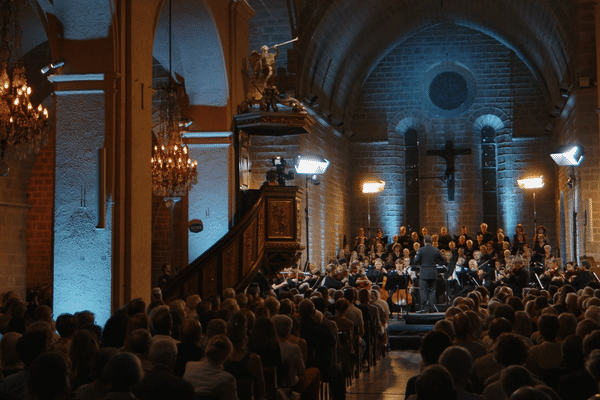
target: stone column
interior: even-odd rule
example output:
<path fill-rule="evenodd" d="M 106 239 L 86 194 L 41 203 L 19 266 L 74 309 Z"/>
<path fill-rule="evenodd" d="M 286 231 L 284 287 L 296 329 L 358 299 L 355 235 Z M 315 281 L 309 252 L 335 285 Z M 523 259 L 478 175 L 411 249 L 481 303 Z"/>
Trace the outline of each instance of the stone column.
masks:
<path fill-rule="evenodd" d="M 59 75 L 48 77 L 55 87 L 56 129 L 56 165 L 54 217 L 54 314 L 58 315 L 65 312 L 71 313 L 84 310 L 95 312 L 97 322 L 102 326 L 111 315 L 112 268 L 111 201 L 105 194 L 105 171 L 103 170 L 107 128 L 111 123 L 107 122 L 106 109 L 110 107 L 114 90 L 114 77 L 103 74 L 85 74 L 81 75 Z M 103 216 L 106 211 L 105 221 Z"/>

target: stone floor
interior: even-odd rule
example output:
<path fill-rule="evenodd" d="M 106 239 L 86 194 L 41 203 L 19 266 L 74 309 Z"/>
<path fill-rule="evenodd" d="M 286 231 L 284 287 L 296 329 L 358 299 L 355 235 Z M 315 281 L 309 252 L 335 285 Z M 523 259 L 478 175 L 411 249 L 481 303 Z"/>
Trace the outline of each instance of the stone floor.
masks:
<path fill-rule="evenodd" d="M 417 350 L 395 350 L 387 353 L 385 357 L 380 359 L 376 367 L 372 368 L 370 372 L 364 371 L 360 379 L 356 380 L 349 389 L 347 395 L 347 400 L 367 399 L 372 400 L 403 400 L 407 381 L 411 377 L 419 373 L 419 368 L 420 356 Z"/>

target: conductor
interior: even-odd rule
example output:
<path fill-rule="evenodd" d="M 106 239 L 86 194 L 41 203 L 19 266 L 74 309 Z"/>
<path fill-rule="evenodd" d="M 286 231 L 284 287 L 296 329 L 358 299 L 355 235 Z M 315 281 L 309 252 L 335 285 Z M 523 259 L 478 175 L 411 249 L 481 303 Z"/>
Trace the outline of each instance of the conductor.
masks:
<path fill-rule="evenodd" d="M 437 264 L 444 265 L 446 262 L 445 258 L 437 248 L 432 246 L 432 240 L 430 235 L 426 235 L 424 238 L 424 247 L 420 248 L 415 257 L 414 264 L 420 264 L 420 278 L 419 282 L 421 306 L 420 312 L 435 312 L 436 296 Z"/>

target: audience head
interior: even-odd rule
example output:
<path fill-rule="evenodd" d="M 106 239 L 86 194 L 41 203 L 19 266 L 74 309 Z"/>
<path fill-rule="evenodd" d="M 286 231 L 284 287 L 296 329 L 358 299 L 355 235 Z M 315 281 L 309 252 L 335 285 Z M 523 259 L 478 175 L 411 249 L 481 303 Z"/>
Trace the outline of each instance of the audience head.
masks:
<path fill-rule="evenodd" d="M 187 343 L 198 344 L 201 338 L 202 333 L 202 329 L 201 325 L 199 321 L 194 319 L 188 319 L 183 322 L 180 331 L 180 341 L 183 343 Z"/>
<path fill-rule="evenodd" d="M 519 335 L 511 333 L 502 333 L 496 341 L 493 349 L 494 359 L 502 366 L 507 367 L 513 365 L 522 365 L 526 360 L 528 352 L 528 347 Z"/>
<path fill-rule="evenodd" d="M 148 354 L 152 341 L 152 337 L 150 333 L 147 329 L 136 329 L 130 333 L 129 338 L 129 345 L 132 352 L 138 354 Z"/>
<path fill-rule="evenodd" d="M 467 380 L 472 368 L 472 363 L 473 361 L 469 351 L 462 347 L 458 346 L 451 346 L 445 349 L 439 358 L 439 364 L 446 368 L 450 373 L 455 384 L 459 385 L 463 385 Z"/>
<path fill-rule="evenodd" d="M 109 359 L 103 371 L 103 375 L 102 380 L 111 384 L 113 392 L 128 392 L 143 379 L 143 372 L 140 360 L 133 353 L 122 352 Z"/>
<path fill-rule="evenodd" d="M 160 306 L 154 309 L 153 309 L 150 315 L 151 323 L 151 329 L 153 330 L 154 334 L 170 336 L 173 326 L 173 322 L 169 307 L 164 306 Z"/>
<path fill-rule="evenodd" d="M 293 320 L 289 316 L 285 315 L 276 315 L 272 321 L 274 325 L 277 335 L 280 340 L 285 340 L 290 334 L 293 324 Z"/>
<path fill-rule="evenodd" d="M 424 369 L 415 382 L 415 388 L 418 400 L 456 400 L 456 392 L 452 378 L 449 372 L 443 366 L 437 365 L 431 365 Z"/>
<path fill-rule="evenodd" d="M 444 350 L 452 345 L 452 343 L 448 335 L 441 331 L 432 330 L 423 337 L 420 348 L 420 353 L 425 365 L 432 365 L 438 363 L 438 359 Z"/>
<path fill-rule="evenodd" d="M 535 382 L 530 372 L 524 367 L 520 365 L 512 365 L 502 370 L 499 381 L 505 394 L 509 397 L 519 388 L 524 387 L 534 386 Z"/>
<path fill-rule="evenodd" d="M 72 338 L 77 330 L 77 320 L 73 314 L 63 313 L 57 317 L 56 322 L 56 329 L 59 335 L 63 338 Z"/>
<path fill-rule="evenodd" d="M 27 386 L 29 393 L 33 399 L 40 400 L 46 399 L 53 400 L 61 398 L 66 399 L 70 398 L 69 369 L 69 365 L 66 356 L 61 353 L 55 352 L 48 352 L 40 355 L 33 360 L 31 367 L 27 375 Z"/>
<path fill-rule="evenodd" d="M 177 346 L 173 340 L 165 339 L 154 340 L 150 347 L 149 354 L 149 358 L 153 365 L 161 364 L 167 366 L 172 369 L 175 364 L 177 357 Z"/>
<path fill-rule="evenodd" d="M 303 319 L 310 318 L 314 315 L 315 311 L 315 307 L 313 302 L 309 299 L 303 299 L 298 305 L 298 312 Z"/>
<path fill-rule="evenodd" d="M 205 352 L 205 356 L 209 362 L 210 362 L 214 365 L 222 367 L 224 363 L 227 359 L 233 348 L 233 347 L 230 341 L 224 334 L 219 334 L 211 338 L 210 338 L 206 346 Z"/>
<path fill-rule="evenodd" d="M 558 317 L 555 315 L 541 315 L 538 320 L 538 329 L 541 335 L 545 341 L 553 342 L 556 338 L 558 334 L 560 327 L 560 323 Z"/>
<path fill-rule="evenodd" d="M 27 330 L 17 341 L 16 346 L 16 350 L 20 360 L 21 360 L 26 367 L 30 366 L 35 358 L 46 351 L 48 347 L 48 335 L 46 331 L 40 330 Z"/>
<path fill-rule="evenodd" d="M 227 328 L 227 323 L 223 320 L 219 318 L 216 318 L 209 321 L 207 328 L 207 336 L 209 339 L 217 335 L 222 334 L 226 334 Z"/>

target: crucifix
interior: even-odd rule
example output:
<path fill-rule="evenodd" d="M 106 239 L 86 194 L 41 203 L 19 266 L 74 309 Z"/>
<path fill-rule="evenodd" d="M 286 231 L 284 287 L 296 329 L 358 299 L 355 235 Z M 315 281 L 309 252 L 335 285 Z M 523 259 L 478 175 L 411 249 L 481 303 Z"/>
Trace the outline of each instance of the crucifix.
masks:
<path fill-rule="evenodd" d="M 446 162 L 445 179 L 447 181 L 448 197 L 450 201 L 454 201 L 454 187 L 455 157 L 461 155 L 471 155 L 471 148 L 459 148 L 455 149 L 452 141 L 446 141 L 444 149 L 440 150 L 427 150 L 427 156 L 439 156 L 443 158 Z"/>

